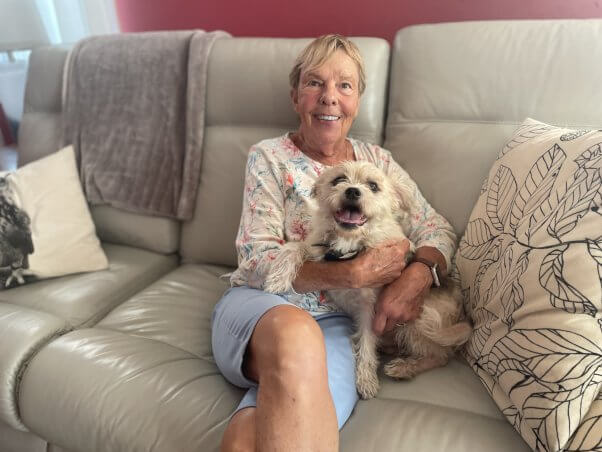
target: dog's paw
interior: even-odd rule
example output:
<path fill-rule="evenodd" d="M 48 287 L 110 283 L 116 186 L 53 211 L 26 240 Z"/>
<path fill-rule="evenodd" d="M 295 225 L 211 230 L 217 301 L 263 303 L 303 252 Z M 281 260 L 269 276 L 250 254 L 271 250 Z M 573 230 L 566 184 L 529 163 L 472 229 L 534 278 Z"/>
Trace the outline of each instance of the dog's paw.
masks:
<path fill-rule="evenodd" d="M 361 358 L 357 360 L 356 373 L 356 387 L 362 399 L 369 399 L 374 397 L 377 393 L 380 386 L 377 371 L 378 362 L 370 360 L 363 360 Z"/>
<path fill-rule="evenodd" d="M 384 366 L 384 371 L 386 375 L 396 379 L 410 379 L 421 373 L 434 368 L 446 365 L 449 359 L 447 355 L 443 354 L 414 358 L 413 357 L 405 358 L 396 358 L 392 360 Z"/>
<path fill-rule="evenodd" d="M 396 358 L 388 362 L 384 367 L 384 373 L 388 376 L 395 379 L 412 379 L 417 373 L 417 360 L 409 358 Z"/>
<path fill-rule="evenodd" d="M 356 381 L 356 387 L 359 394 L 362 399 L 370 399 L 376 396 L 379 390 L 380 386 L 377 374 L 376 373 L 372 375 L 357 376 Z"/>
<path fill-rule="evenodd" d="M 266 280 L 263 287 L 264 291 L 275 294 L 285 293 L 289 290 L 287 286 L 287 281 L 283 278 L 279 276 L 274 277 L 270 275 Z"/>

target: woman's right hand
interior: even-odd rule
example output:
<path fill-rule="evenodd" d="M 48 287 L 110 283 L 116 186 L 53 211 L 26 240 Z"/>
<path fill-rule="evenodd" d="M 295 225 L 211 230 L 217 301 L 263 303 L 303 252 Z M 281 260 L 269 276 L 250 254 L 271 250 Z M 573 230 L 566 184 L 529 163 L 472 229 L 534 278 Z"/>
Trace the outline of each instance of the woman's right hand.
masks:
<path fill-rule="evenodd" d="M 394 240 L 382 242 L 375 247 L 364 250 L 355 258 L 351 261 L 352 267 L 352 288 L 377 288 L 388 284 L 398 279 L 406 265 L 406 256 L 410 249 L 410 243 L 406 238 L 402 241 Z"/>

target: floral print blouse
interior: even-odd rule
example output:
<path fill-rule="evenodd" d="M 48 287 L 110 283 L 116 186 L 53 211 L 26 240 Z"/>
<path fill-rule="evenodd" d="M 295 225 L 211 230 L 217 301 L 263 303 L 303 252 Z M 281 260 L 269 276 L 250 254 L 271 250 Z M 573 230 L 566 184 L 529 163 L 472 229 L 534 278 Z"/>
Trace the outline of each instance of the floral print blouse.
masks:
<path fill-rule="evenodd" d="M 279 137 L 262 141 L 250 149 L 247 162 L 242 213 L 236 244 L 239 268 L 230 276 L 231 286 L 246 286 L 262 289 L 271 264 L 286 241 L 302 241 L 307 237 L 310 219 L 306 208 L 314 182 L 326 166 L 305 155 L 289 137 L 289 133 Z M 353 148 L 355 159 L 370 161 L 383 170 L 388 176 L 401 179 L 414 193 L 416 210 L 410 213 L 408 237 L 417 246 L 435 246 L 445 257 L 448 269 L 455 249 L 456 236 L 450 224 L 429 205 L 407 173 L 394 161 L 389 151 L 377 146 L 349 138 Z M 321 292 L 298 293 L 290 292 L 281 295 L 290 302 L 308 311 L 313 315 L 336 311 L 336 307 L 328 303 Z"/>

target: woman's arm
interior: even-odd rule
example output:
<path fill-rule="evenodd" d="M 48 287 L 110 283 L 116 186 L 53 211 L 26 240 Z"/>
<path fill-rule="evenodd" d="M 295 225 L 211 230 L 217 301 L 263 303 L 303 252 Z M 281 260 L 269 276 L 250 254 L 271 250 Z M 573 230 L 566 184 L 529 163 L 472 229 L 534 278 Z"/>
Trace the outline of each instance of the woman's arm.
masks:
<path fill-rule="evenodd" d="M 318 261 L 306 261 L 299 271 L 293 285 L 294 290 L 299 293 L 321 290 L 373 287 L 381 287 L 394 281 L 399 278 L 406 262 L 405 256 L 409 250 L 409 242 L 405 240 L 401 242 L 394 241 L 384 242 L 376 247 L 362 252 L 354 259 L 336 262 Z"/>
<path fill-rule="evenodd" d="M 235 244 L 238 256 L 238 268 L 234 273 L 231 279 L 233 285 L 247 285 L 254 288 L 262 289 L 272 261 L 275 259 L 284 243 L 284 199 L 282 183 L 275 167 L 261 147 L 253 146 L 249 152 L 246 167 L 241 218 Z"/>
<path fill-rule="evenodd" d="M 446 275 L 450 268 L 450 264 L 456 245 L 456 236 L 450 224 L 439 214 L 433 209 L 423 196 L 415 183 L 400 166 L 391 160 L 387 169 L 388 174 L 392 177 L 397 177 L 408 187 L 414 202 L 414 208 L 408 213 L 409 221 L 409 237 L 416 246 L 415 256 L 437 264 L 442 275 Z M 375 333 L 379 335 L 394 328 L 396 324 L 400 324 L 416 319 L 421 312 L 423 301 L 428 294 L 433 283 L 433 278 L 429 267 L 421 262 L 413 261 L 407 266 L 398 279 L 383 288 L 376 306 L 373 327 Z"/>

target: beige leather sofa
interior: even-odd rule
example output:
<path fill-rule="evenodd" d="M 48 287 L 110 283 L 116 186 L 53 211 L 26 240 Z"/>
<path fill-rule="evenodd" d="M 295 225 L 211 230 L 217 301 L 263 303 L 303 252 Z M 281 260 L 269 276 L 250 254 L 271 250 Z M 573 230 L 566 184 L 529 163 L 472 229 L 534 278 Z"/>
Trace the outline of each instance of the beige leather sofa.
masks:
<path fill-rule="evenodd" d="M 224 381 L 213 361 L 210 345 L 210 314 L 227 283 L 218 278 L 237 264 L 233 243 L 239 217 L 246 151 L 253 142 L 295 129 L 297 121 L 288 99 L 287 73 L 296 54 L 308 40 L 236 38 L 217 41 L 209 61 L 207 112 L 199 195 L 194 220 L 185 223 L 130 214 L 107 207 L 93 208 L 93 216 L 111 266 L 105 271 L 52 279 L 0 293 L 0 452 L 44 451 L 55 452 L 217 451 L 223 430 L 243 391 Z M 367 64 L 368 87 L 362 99 L 361 112 L 352 131 L 356 137 L 385 145 L 415 179 L 433 205 L 462 233 L 483 180 L 504 141 L 527 115 L 549 123 L 583 127 L 602 127 L 602 21 L 553 21 L 479 22 L 413 26 L 400 31 L 392 46 L 378 38 L 357 38 Z M 395 382 L 383 376 L 382 388 L 375 400 L 360 401 L 341 434 L 341 450 L 350 452 L 415 451 L 516 451 L 529 449 L 489 397 L 476 374 L 459 358 L 446 367 L 428 372 L 409 382 Z M 35 51 L 31 59 L 20 139 L 21 165 L 58 149 L 62 71 L 67 51 L 59 47 Z"/>

